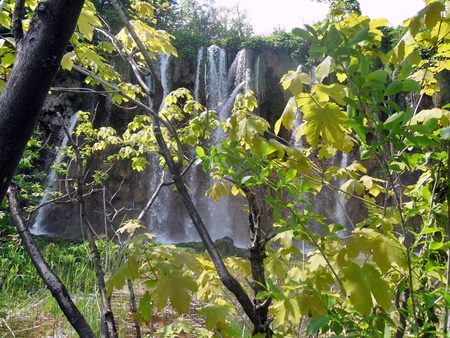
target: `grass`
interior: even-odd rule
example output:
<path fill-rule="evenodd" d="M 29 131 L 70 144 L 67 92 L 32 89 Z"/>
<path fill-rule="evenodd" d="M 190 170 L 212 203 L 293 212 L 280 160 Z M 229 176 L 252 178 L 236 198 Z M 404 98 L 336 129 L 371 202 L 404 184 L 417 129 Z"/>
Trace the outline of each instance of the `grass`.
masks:
<path fill-rule="evenodd" d="M 0 337 L 51 337 L 57 335 L 61 337 L 73 337 L 77 335 L 64 316 L 56 301 L 51 295 L 38 275 L 28 255 L 22 248 L 16 251 L 12 241 L 5 245 L 0 254 L 0 271 L 5 274 L 5 282 L 1 291 L 0 300 Z M 66 286 L 76 305 L 86 318 L 96 334 L 100 334 L 99 307 L 95 288 L 96 279 L 88 257 L 87 245 L 82 243 L 73 243 L 62 241 L 54 241 L 46 239 L 37 239 L 38 245 L 48 264 Z M 116 246 L 105 247 L 99 246 L 102 253 L 108 250 L 114 250 Z"/>
<path fill-rule="evenodd" d="M 64 316 L 57 303 L 45 286 L 35 269 L 28 255 L 23 248 L 17 249 L 18 241 L 14 240 L 0 242 L 0 279 L 5 276 L 5 282 L 0 292 L 0 338 L 7 337 L 25 337 L 29 338 L 46 337 L 77 337 L 76 332 Z M 37 238 L 37 243 L 48 264 L 66 286 L 75 304 L 91 326 L 97 336 L 100 336 L 100 301 L 96 287 L 96 277 L 89 258 L 89 251 L 87 243 L 78 243 L 41 238 Z M 126 289 L 114 292 L 112 300 L 113 311 L 120 337 L 136 337 L 129 304 L 129 295 Z M 155 321 L 152 325 L 141 327 L 144 336 L 158 336 L 157 331 L 165 324 L 175 326 L 178 320 L 187 320 L 199 330 L 204 330 L 204 319 L 198 316 L 195 309 L 190 314 L 181 317 L 169 307 L 158 313 L 154 313 Z M 104 257 L 113 257 L 117 254 L 118 246 L 110 243 L 98 242 L 100 254 Z M 238 319 L 235 325 L 236 335 L 241 337 L 242 325 Z M 179 248 L 187 252 L 202 252 L 204 248 Z M 136 283 L 138 296 L 144 292 Z M 106 264 L 111 268 L 115 262 L 110 261 Z M 191 334 L 184 337 L 199 337 Z"/>

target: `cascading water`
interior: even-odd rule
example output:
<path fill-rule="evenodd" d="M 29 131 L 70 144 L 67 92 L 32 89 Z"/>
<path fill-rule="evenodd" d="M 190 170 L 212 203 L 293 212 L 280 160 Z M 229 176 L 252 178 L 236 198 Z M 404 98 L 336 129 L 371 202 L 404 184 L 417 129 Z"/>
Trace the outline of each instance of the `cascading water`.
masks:
<path fill-rule="evenodd" d="M 203 47 L 200 47 L 197 54 L 197 60 L 196 58 L 197 63 L 196 70 L 195 78 L 194 91 L 194 99 L 198 102 L 200 102 L 200 91 L 201 75 L 201 71 L 202 63 L 203 59 L 204 49 Z"/>
<path fill-rule="evenodd" d="M 345 207 L 345 197 L 342 193 L 337 193 L 334 213 L 336 222 L 340 223 L 340 224 L 345 226 L 348 223 L 347 218 Z M 349 157 L 347 153 L 342 153 L 341 156 L 340 167 L 345 169 L 348 165 L 348 161 Z M 344 182 L 340 179 L 337 186 L 340 187 Z"/>
<path fill-rule="evenodd" d="M 227 93 L 227 85 L 226 80 L 227 76 L 226 59 L 226 53 L 225 49 L 213 45 L 207 48 L 207 80 L 206 86 L 207 100 L 206 100 L 208 108 L 213 109 L 218 109 L 219 105 L 223 102 L 226 97 Z"/>
<path fill-rule="evenodd" d="M 161 80 L 161 84 L 163 88 L 163 98 L 164 98 L 168 95 L 170 90 L 169 83 L 169 79 L 168 75 L 169 65 L 170 55 L 164 53 L 160 53 L 159 56 L 160 70 Z"/>
<path fill-rule="evenodd" d="M 210 188 L 213 182 L 209 176 L 202 172 L 202 168 L 193 166 L 186 174 L 185 178 L 190 194 L 193 199 L 197 209 L 209 231 L 212 238 L 217 239 L 227 236 L 233 238 L 236 245 L 247 246 L 247 226 L 246 222 L 247 216 L 242 210 L 242 201 L 237 197 L 230 197 L 223 199 L 219 203 L 215 203 L 211 198 L 204 196 L 204 192 Z M 250 80 L 250 73 L 245 51 L 239 52 L 228 71 L 227 67 L 225 50 L 215 46 L 207 48 L 206 73 L 205 77 L 208 109 L 217 109 L 221 119 L 226 119 L 231 111 L 237 93 L 248 87 Z M 198 241 L 199 237 L 183 207 L 179 197 L 171 188 L 164 188 L 153 205 L 148 221 L 148 230 L 157 236 L 156 241 L 163 242 Z M 200 100 L 200 89 L 203 52 L 201 48 L 197 54 L 196 77 L 194 92 L 196 99 Z M 154 174 L 150 179 L 149 186 L 149 191 L 153 191 L 159 180 Z M 152 161 L 150 171 L 159 172 L 158 164 Z M 218 131 L 214 137 L 214 141 L 224 135 Z M 168 205 L 171 212 L 165 211 Z M 165 73 L 161 72 L 163 82 L 163 77 Z"/>
<path fill-rule="evenodd" d="M 239 92 L 248 90 L 250 83 L 250 68 L 248 64 L 247 52 L 244 48 L 243 50 L 239 51 L 230 67 L 226 77 L 227 89 L 227 96 L 225 101 L 219 111 L 219 116 L 221 120 L 226 119 L 229 115 L 233 107 L 236 96 Z"/>
<path fill-rule="evenodd" d="M 46 213 L 51 205 L 46 204 L 38 209 L 34 223 L 29 229 L 31 233 L 35 235 L 39 235 L 48 234 L 42 225 L 45 219 Z M 44 204 L 51 199 L 51 194 L 54 190 L 57 177 L 56 171 L 52 168 L 52 169 L 47 179 L 47 187 L 44 192 L 44 196 L 41 198 L 40 204 Z M 58 152 L 52 166 L 53 167 L 58 166 L 61 162 L 64 157 L 64 151 L 67 146 L 69 139 L 68 135 L 64 134 L 61 144 L 58 149 Z M 75 113 L 70 119 L 66 127 L 70 135 L 73 131 L 78 121 L 78 117 Z"/>

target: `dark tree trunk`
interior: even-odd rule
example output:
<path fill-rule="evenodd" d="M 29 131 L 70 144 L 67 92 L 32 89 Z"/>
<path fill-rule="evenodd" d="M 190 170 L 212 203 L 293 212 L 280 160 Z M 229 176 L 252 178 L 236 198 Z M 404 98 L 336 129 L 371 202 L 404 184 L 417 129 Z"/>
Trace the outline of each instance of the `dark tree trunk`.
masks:
<path fill-rule="evenodd" d="M 38 5 L 28 31 L 17 43 L 17 52 L 14 67 L 0 96 L 0 201 L 3 199 L 28 141 L 32 134 L 37 119 L 56 74 L 70 38 L 75 28 L 84 0 L 43 0 Z"/>
<path fill-rule="evenodd" d="M 18 196 L 16 188 L 12 186 L 9 190 L 9 203 L 14 225 L 15 225 L 21 238 L 22 242 L 32 261 L 36 269 L 55 299 L 57 300 L 59 306 L 68 320 L 80 336 L 84 338 L 96 337 L 89 325 L 83 316 L 79 311 L 71 299 L 65 286 L 50 268 L 41 254 L 28 229 L 23 218 L 20 213 L 20 209 Z"/>
<path fill-rule="evenodd" d="M 197 210 L 182 179 L 179 168 L 175 162 L 169 151 L 161 133 L 159 122 L 158 118 L 153 118 L 153 130 L 161 153 L 165 160 L 174 183 L 186 209 L 206 249 L 209 254 L 218 274 L 220 279 L 227 289 L 232 292 L 242 307 L 244 311 L 253 324 L 258 322 L 255 317 L 253 304 L 248 295 L 237 280 L 232 276 L 225 266 Z"/>

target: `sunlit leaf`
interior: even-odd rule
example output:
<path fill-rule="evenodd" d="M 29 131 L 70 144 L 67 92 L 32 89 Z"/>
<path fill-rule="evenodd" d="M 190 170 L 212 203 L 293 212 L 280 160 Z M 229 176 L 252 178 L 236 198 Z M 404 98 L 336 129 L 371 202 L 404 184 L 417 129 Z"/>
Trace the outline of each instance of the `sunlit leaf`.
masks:
<path fill-rule="evenodd" d="M 325 78 L 329 75 L 334 65 L 334 61 L 332 57 L 331 56 L 327 56 L 322 63 L 317 66 L 315 70 L 317 83 L 318 81 L 320 84 L 323 80 Z"/>
<path fill-rule="evenodd" d="M 377 270 L 371 264 L 365 264 L 361 267 L 355 263 L 351 262 L 342 268 L 343 276 L 342 280 L 342 285 L 351 302 L 357 311 L 364 315 L 369 315 L 374 305 L 373 301 L 375 300 L 379 305 L 385 309 L 388 309 L 391 305 L 391 299 L 393 292 L 388 282 L 386 282 Z"/>
<path fill-rule="evenodd" d="M 77 24 L 78 28 L 80 32 L 87 40 L 91 41 L 93 37 L 94 27 L 94 26 L 98 26 L 98 27 L 102 26 L 101 22 L 96 15 L 95 12 L 85 6 L 80 14 Z"/>
<path fill-rule="evenodd" d="M 285 90 L 288 89 L 292 94 L 292 95 L 296 96 L 303 92 L 303 90 L 304 84 L 311 85 L 311 77 L 307 74 L 300 71 L 291 71 L 282 77 L 281 82 L 282 85 Z"/>
<path fill-rule="evenodd" d="M 342 110 L 339 106 L 334 103 L 325 103 L 322 107 L 316 106 L 311 107 L 308 111 L 304 111 L 304 119 L 307 123 L 304 129 L 304 133 L 306 136 L 308 142 L 313 146 L 317 146 L 321 136 L 325 144 L 333 147 L 339 150 L 344 150 L 344 146 L 346 141 L 345 135 L 345 131 L 343 127 L 343 123 L 347 117 L 346 112 Z"/>
<path fill-rule="evenodd" d="M 217 323 L 224 323 L 227 317 L 228 313 L 229 313 L 234 309 L 229 305 L 209 305 L 204 307 L 199 310 L 199 315 L 205 316 L 205 325 L 208 330 L 211 330 L 217 326 Z"/>
<path fill-rule="evenodd" d="M 298 108 L 297 105 L 295 97 L 291 97 L 288 102 L 280 118 L 276 123 L 274 128 L 275 134 L 279 134 L 280 129 L 282 124 L 287 130 L 292 130 L 293 127 L 297 117 L 296 116 L 296 112 Z"/>
<path fill-rule="evenodd" d="M 151 297 L 154 302 L 155 307 L 161 311 L 167 304 L 169 299 L 172 307 L 180 313 L 188 313 L 191 299 L 190 292 L 194 292 L 197 291 L 198 285 L 190 276 L 183 275 L 181 271 L 173 271 L 172 273 L 161 276 L 154 285 L 155 290 L 152 292 Z"/>

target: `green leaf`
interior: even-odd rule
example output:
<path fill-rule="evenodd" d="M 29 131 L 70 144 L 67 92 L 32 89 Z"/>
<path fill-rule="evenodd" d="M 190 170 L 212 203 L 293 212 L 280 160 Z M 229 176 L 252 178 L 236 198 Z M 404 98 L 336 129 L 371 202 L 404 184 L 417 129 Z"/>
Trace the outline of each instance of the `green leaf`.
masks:
<path fill-rule="evenodd" d="M 384 92 L 385 96 L 387 96 L 394 95 L 401 92 L 403 89 L 402 82 L 398 81 L 392 81 L 394 82 L 390 83 L 386 89 L 385 94 Z"/>
<path fill-rule="evenodd" d="M 149 291 L 146 291 L 143 296 L 140 300 L 138 310 L 138 312 L 143 320 L 148 323 L 152 322 L 151 321 L 151 317 L 152 313 L 150 296 Z"/>
<path fill-rule="evenodd" d="M 345 151 L 346 142 L 345 131 L 342 125 L 347 118 L 347 114 L 335 103 L 326 103 L 321 107 L 317 105 L 310 107 L 310 109 L 304 112 L 303 118 L 307 121 L 306 125 L 303 130 L 308 142 L 314 147 L 319 143 L 319 139 L 321 135 L 325 145 L 330 146 L 339 150 Z"/>
<path fill-rule="evenodd" d="M 346 96 L 346 86 L 340 84 L 334 83 L 335 84 L 328 85 L 318 84 L 313 88 L 312 92 L 314 92 L 317 96 L 319 101 L 324 102 L 330 101 L 329 100 L 329 96 L 330 96 L 340 105 L 344 105 L 346 104 L 344 100 Z"/>
<path fill-rule="evenodd" d="M 450 127 L 446 127 L 441 129 L 440 129 L 439 133 L 442 139 L 445 140 L 450 140 Z"/>
<path fill-rule="evenodd" d="M 311 35 L 306 31 L 302 29 L 298 28 L 294 28 L 292 31 L 292 34 L 300 37 L 306 40 L 310 39 L 311 37 Z"/>
<path fill-rule="evenodd" d="M 9 29 L 11 26 L 11 18 L 6 11 L 0 11 L 0 25 Z"/>
<path fill-rule="evenodd" d="M 292 130 L 293 127 L 297 117 L 296 116 L 296 112 L 298 108 L 297 105 L 295 97 L 291 97 L 288 102 L 280 118 L 276 123 L 274 128 L 275 134 L 277 134 L 278 135 L 282 124 L 288 131 Z"/>
<path fill-rule="evenodd" d="M 334 60 L 331 56 L 327 56 L 322 62 L 322 63 L 317 66 L 315 70 L 316 75 L 316 79 L 318 83 L 321 83 L 325 77 L 326 78 L 329 75 L 332 68 L 334 64 Z"/>
<path fill-rule="evenodd" d="M 250 117 L 244 118 L 239 122 L 237 135 L 241 139 L 250 144 L 253 139 L 256 135 L 263 135 L 270 127 L 269 123 L 265 120 L 257 116 L 251 115 Z"/>
<path fill-rule="evenodd" d="M 296 96 L 302 93 L 303 91 L 304 84 L 311 85 L 311 79 L 309 75 L 300 71 L 296 70 L 298 71 L 291 71 L 282 77 L 281 82 L 282 86 L 285 90 L 288 89 L 292 94 L 292 95 Z"/>
<path fill-rule="evenodd" d="M 390 124 L 398 123 L 401 121 L 403 121 L 405 113 L 404 111 L 400 112 L 395 113 L 388 117 L 384 123 L 384 124 L 387 128 Z"/>
<path fill-rule="evenodd" d="M 375 267 L 369 264 L 365 264 L 361 267 L 357 264 L 349 261 L 349 264 L 342 267 L 343 277 L 341 280 L 343 288 L 348 296 L 355 309 L 364 315 L 370 315 L 374 305 L 373 300 L 375 300 L 382 308 L 387 309 L 391 306 L 391 299 L 393 292 L 387 281 L 385 281 Z"/>
<path fill-rule="evenodd" d="M 290 323 L 298 323 L 301 317 L 299 299 L 296 297 L 283 294 L 273 301 L 272 311 L 273 311 L 276 323 L 279 325 L 284 325 Z"/>
<path fill-rule="evenodd" d="M 98 27 L 102 26 L 101 22 L 96 15 L 96 13 L 90 9 L 89 9 L 86 5 L 81 12 L 77 23 L 78 28 L 80 32 L 87 40 L 92 41 L 94 26 L 98 26 Z"/>
<path fill-rule="evenodd" d="M 162 310 L 167 304 L 167 300 L 170 299 L 171 305 L 174 309 L 181 313 L 188 313 L 191 299 L 189 292 L 195 292 L 198 287 L 197 283 L 191 278 L 193 277 L 183 275 L 181 271 L 173 271 L 172 273 L 161 276 L 154 285 L 154 290 L 151 295 L 155 306 L 158 310 Z"/>
<path fill-rule="evenodd" d="M 329 322 L 330 318 L 330 316 L 320 316 L 313 319 L 308 326 L 307 329 L 306 335 L 310 336 L 314 334 L 320 330 L 323 326 Z"/>
<path fill-rule="evenodd" d="M 369 26 L 365 26 L 359 31 L 357 33 L 350 41 L 348 44 L 350 45 L 354 45 L 364 40 L 368 37 L 369 33 Z"/>
<path fill-rule="evenodd" d="M 441 19 L 441 12 L 445 11 L 445 7 L 442 3 L 438 2 L 432 2 L 425 7 L 416 14 L 411 20 L 409 24 L 409 32 L 413 38 L 423 27 L 424 23 L 426 24 L 427 28 L 431 30 Z"/>
<path fill-rule="evenodd" d="M 385 83 L 387 82 L 388 74 L 386 71 L 380 70 L 378 70 L 368 74 L 365 78 L 365 80 L 373 80 L 378 82 Z"/>
<path fill-rule="evenodd" d="M 402 81 L 402 90 L 405 92 L 412 92 L 419 91 L 421 88 L 419 83 L 413 80 L 409 79 Z"/>
<path fill-rule="evenodd" d="M 2 67 L 7 67 L 11 65 L 15 62 L 15 58 L 16 58 L 15 54 L 10 53 L 6 53 L 1 59 L 1 63 Z"/>
<path fill-rule="evenodd" d="M 199 315 L 205 316 L 205 325 L 208 330 L 211 330 L 217 326 L 217 323 L 224 323 L 229 312 L 233 310 L 231 306 L 227 305 L 209 305 L 204 307 L 199 310 Z"/>

